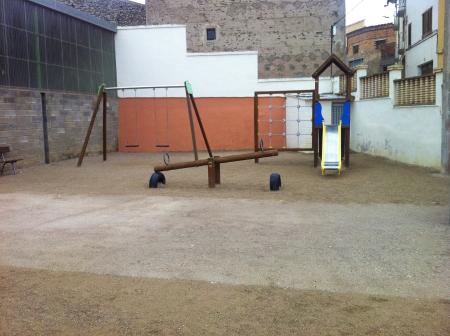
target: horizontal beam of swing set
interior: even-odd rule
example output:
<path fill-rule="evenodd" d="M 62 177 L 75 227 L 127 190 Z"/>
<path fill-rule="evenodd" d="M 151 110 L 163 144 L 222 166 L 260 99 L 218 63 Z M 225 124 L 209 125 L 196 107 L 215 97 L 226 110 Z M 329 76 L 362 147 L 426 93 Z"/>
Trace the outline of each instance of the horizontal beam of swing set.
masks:
<path fill-rule="evenodd" d="M 161 85 L 157 86 L 133 86 L 113 87 L 107 87 L 103 89 L 108 91 L 111 90 L 128 90 L 147 89 L 164 89 L 179 88 L 183 88 L 186 86 L 182 85 L 166 85 L 164 86 Z"/>

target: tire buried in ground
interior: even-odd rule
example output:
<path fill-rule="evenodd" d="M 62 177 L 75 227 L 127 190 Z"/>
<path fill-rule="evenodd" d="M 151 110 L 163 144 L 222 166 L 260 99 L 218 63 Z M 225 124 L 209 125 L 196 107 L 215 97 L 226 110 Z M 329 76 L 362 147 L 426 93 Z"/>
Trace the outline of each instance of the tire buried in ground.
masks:
<path fill-rule="evenodd" d="M 166 182 L 166 180 L 164 174 L 160 172 L 154 172 L 151 176 L 149 182 L 149 188 L 158 188 L 159 184 L 165 184 Z"/>
<path fill-rule="evenodd" d="M 269 180 L 270 187 L 270 191 L 278 191 L 281 187 L 281 178 L 280 174 L 276 173 L 272 173 L 270 176 L 270 182 Z"/>

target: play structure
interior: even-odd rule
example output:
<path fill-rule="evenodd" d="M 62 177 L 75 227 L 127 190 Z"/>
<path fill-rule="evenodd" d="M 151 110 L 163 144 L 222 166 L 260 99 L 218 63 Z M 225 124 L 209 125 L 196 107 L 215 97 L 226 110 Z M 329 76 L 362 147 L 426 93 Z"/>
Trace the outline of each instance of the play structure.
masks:
<path fill-rule="evenodd" d="M 89 140 L 98 112 L 102 105 L 103 119 L 103 160 L 107 160 L 107 92 L 112 91 L 123 93 L 130 90 L 136 94 L 136 90 L 149 90 L 153 93 L 152 100 L 161 99 L 167 103 L 168 89 L 184 89 L 183 98 L 186 103 L 194 160 L 190 161 L 171 163 L 169 154 L 164 152 L 164 165 L 154 166 L 154 172 L 149 181 L 149 187 L 156 189 L 160 183 L 164 184 L 166 180 L 162 172 L 166 171 L 204 166 L 208 166 L 208 184 L 211 188 L 221 183 L 220 169 L 221 164 L 245 160 L 254 160 L 258 163 L 260 158 L 278 155 L 278 151 L 312 151 L 314 155 L 314 167 L 318 166 L 320 160 L 322 175 L 329 171 L 335 171 L 340 174 L 343 162 L 347 168 L 350 162 L 350 119 L 351 81 L 354 71 L 347 66 L 333 53 L 312 75 L 315 81 L 315 90 L 256 91 L 254 97 L 254 152 L 227 156 L 214 156 L 200 114 L 193 92 L 191 84 L 187 81 L 182 85 L 154 86 L 106 87 L 102 84 L 98 91 L 97 100 L 77 164 L 81 167 Z M 345 96 L 322 97 L 319 93 L 319 77 L 326 69 L 335 64 L 346 76 L 346 85 Z M 327 101 L 339 102 L 343 106 L 337 122 L 325 123 L 322 104 Z M 208 154 L 208 158 L 199 160 L 196 135 L 196 125 L 198 127 Z M 166 134 L 166 138 L 156 136 L 156 147 L 161 149 L 170 148 L 170 140 Z M 169 116 L 167 104 L 165 110 L 166 127 L 168 131 Z M 276 183 L 271 183 L 275 188 L 281 186 L 281 178 L 277 177 Z M 165 91 L 165 96 L 156 96 L 156 89 Z"/>
<path fill-rule="evenodd" d="M 314 155 L 314 167 L 317 167 L 320 161 L 323 175 L 328 171 L 336 171 L 340 174 L 343 158 L 345 166 L 349 168 L 350 158 L 350 119 L 351 81 L 354 71 L 342 62 L 336 55 L 332 54 L 312 75 L 315 81 L 315 90 L 259 91 L 255 92 L 254 99 L 254 151 L 275 149 L 279 151 L 312 151 Z M 326 97 L 328 105 L 332 103 L 339 103 L 342 107 L 342 112 L 335 124 L 325 124 L 322 112 L 322 103 L 324 99 L 319 95 L 319 76 L 334 64 L 344 73 L 346 80 L 345 97 Z"/>
<path fill-rule="evenodd" d="M 241 154 L 224 156 L 214 156 L 212 152 L 202 120 L 194 97 L 192 87 L 190 83 L 186 81 L 185 85 L 187 104 L 187 108 L 189 117 L 192 141 L 194 157 L 193 161 L 180 162 L 176 163 L 166 163 L 165 165 L 155 166 L 154 168 L 154 172 L 150 178 L 149 187 L 153 188 L 157 188 L 160 183 L 165 184 L 166 179 L 162 172 L 166 171 L 204 166 L 208 166 L 208 186 L 212 188 L 221 183 L 220 166 L 225 163 L 247 160 L 258 159 L 265 157 L 275 156 L 279 155 L 277 150 L 264 150 Z M 192 110 L 194 111 L 196 121 L 200 129 L 203 140 L 209 156 L 207 159 L 198 159 L 198 153 Z"/>
<path fill-rule="evenodd" d="M 256 151 L 251 153 L 223 156 L 214 156 L 211 149 L 206 133 L 193 93 L 192 86 L 187 80 L 183 85 L 155 86 L 106 87 L 102 84 L 99 88 L 97 97 L 92 116 L 77 164 L 79 168 L 82 164 L 97 115 L 101 104 L 103 115 L 102 127 L 103 135 L 103 160 L 107 161 L 107 91 L 119 91 L 123 92 L 127 90 L 151 90 L 162 89 L 166 90 L 166 99 L 168 89 L 178 88 L 184 88 L 190 127 L 194 160 L 184 162 L 170 163 L 168 152 L 164 154 L 164 165 L 154 167 L 154 172 L 150 178 L 148 187 L 157 188 L 160 183 L 165 184 L 166 179 L 162 172 L 166 171 L 204 166 L 208 166 L 208 186 L 212 188 L 221 183 L 220 166 L 224 163 L 256 159 L 278 155 L 278 151 L 274 150 L 260 151 Z M 208 158 L 199 160 L 194 122 L 194 115 L 200 130 L 205 145 L 208 153 Z M 169 143 L 155 145 L 163 148 L 170 147 Z"/>
<path fill-rule="evenodd" d="M 349 167 L 350 163 L 350 106 L 352 98 L 351 93 L 351 82 L 354 71 L 338 58 L 335 54 L 331 54 L 327 59 L 312 75 L 315 81 L 314 106 L 314 127 L 313 136 L 314 158 L 314 167 L 317 167 L 320 157 L 322 174 L 328 171 L 337 171 L 340 175 L 343 158 L 345 167 Z M 332 65 L 336 65 L 344 74 L 345 78 L 345 98 L 333 98 L 332 101 L 342 103 L 342 113 L 337 124 L 333 125 L 325 125 L 322 113 L 322 106 L 320 102 L 319 85 L 319 76 L 323 73 Z"/>

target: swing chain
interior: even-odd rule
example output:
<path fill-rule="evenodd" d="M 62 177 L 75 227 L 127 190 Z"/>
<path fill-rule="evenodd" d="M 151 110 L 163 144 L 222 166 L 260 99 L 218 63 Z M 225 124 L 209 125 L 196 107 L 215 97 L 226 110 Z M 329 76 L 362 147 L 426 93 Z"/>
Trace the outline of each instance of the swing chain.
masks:
<path fill-rule="evenodd" d="M 166 166 L 170 164 L 170 156 L 168 152 L 165 152 L 163 155 L 163 160 Z"/>
<path fill-rule="evenodd" d="M 259 142 L 259 145 L 260 151 L 264 151 L 264 143 L 262 137 Z"/>

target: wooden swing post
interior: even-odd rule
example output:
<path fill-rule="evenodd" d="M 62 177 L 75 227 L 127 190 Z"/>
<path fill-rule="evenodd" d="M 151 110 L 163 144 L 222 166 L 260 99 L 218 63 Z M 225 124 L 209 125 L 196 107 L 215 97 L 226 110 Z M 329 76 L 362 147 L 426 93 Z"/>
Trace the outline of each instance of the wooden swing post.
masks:
<path fill-rule="evenodd" d="M 191 87 L 189 82 L 185 81 L 184 85 L 186 97 L 189 121 L 190 125 L 191 135 L 193 147 L 193 151 L 195 160 L 198 160 L 198 156 L 196 140 L 195 131 L 193 120 L 191 104 L 190 95 L 192 92 L 192 87 Z"/>
<path fill-rule="evenodd" d="M 103 157 L 106 161 L 106 98 L 105 85 L 103 84 L 99 87 L 98 91 L 96 103 L 95 103 L 93 112 L 87 132 L 85 137 L 80 155 L 77 162 L 77 166 L 80 167 L 82 164 L 86 151 L 95 121 L 102 100 L 104 101 L 103 108 Z"/>

